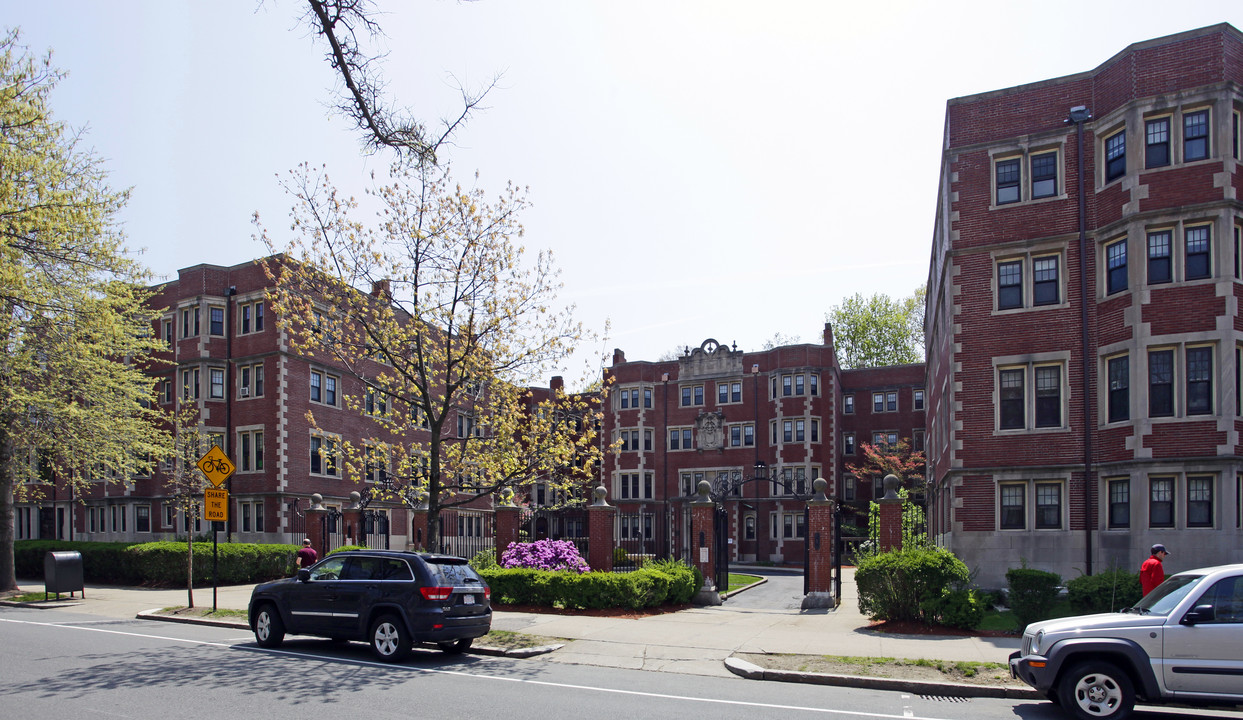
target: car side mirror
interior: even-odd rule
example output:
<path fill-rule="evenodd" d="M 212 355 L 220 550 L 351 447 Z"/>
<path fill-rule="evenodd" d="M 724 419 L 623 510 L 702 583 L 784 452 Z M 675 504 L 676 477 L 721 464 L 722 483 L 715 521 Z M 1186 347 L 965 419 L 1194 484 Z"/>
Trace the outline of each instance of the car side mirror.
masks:
<path fill-rule="evenodd" d="M 1185 614 L 1180 623 L 1184 625 L 1193 625 L 1197 623 L 1212 622 L 1215 620 L 1215 611 L 1214 606 L 1210 604 L 1196 606 Z"/>
<path fill-rule="evenodd" d="M 309 582 L 310 578 L 310 570 L 307 568 L 303 568 L 298 570 L 297 574 L 297 578 L 299 582 Z"/>

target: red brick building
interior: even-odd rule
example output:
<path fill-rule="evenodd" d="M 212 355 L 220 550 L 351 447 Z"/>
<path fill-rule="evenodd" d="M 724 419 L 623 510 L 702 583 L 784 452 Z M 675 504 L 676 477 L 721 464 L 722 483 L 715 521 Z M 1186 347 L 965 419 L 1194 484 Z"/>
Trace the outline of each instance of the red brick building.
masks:
<path fill-rule="evenodd" d="M 874 496 L 873 482 L 847 478 L 845 463 L 853 461 L 857 443 L 872 441 L 873 432 L 909 438 L 923 432 L 922 414 L 911 409 L 923 390 L 921 365 L 860 371 L 839 371 L 830 328 L 826 326 L 822 343 L 791 345 L 749 353 L 708 340 L 672 361 L 630 361 L 617 349 L 605 376 L 611 387 L 604 409 L 602 436 L 617 447 L 605 456 L 602 474 L 610 503 L 619 507 L 619 539 L 643 542 L 643 550 L 687 557 L 692 545 L 685 510 L 700 481 L 708 480 L 722 497 L 728 516 L 733 560 L 802 562 L 805 539 L 803 511 L 815 477 L 826 477 L 831 491 L 865 503 Z"/>
<path fill-rule="evenodd" d="M 976 569 L 983 585 L 1004 585 L 1004 571 L 1022 562 L 1070 577 L 1115 566 L 1136 570 L 1154 541 L 1168 545 L 1177 568 L 1240 560 L 1240 312 L 1240 249 L 1243 206 L 1240 202 L 1240 113 L 1243 108 L 1243 34 L 1225 24 L 1134 44 L 1087 73 L 949 100 L 926 311 L 930 517 L 934 536 Z"/>

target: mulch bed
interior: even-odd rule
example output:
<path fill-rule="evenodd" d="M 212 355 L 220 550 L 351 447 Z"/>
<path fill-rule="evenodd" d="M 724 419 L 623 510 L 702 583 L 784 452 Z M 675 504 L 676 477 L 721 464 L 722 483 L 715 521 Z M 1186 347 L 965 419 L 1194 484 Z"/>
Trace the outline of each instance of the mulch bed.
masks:
<path fill-rule="evenodd" d="M 588 609 L 570 609 L 531 605 L 507 605 L 492 602 L 492 610 L 504 612 L 519 612 L 575 616 L 606 617 L 629 619 L 635 619 L 675 612 L 693 607 L 689 604 L 679 605 L 666 605 L 655 607 L 638 609 L 620 608 Z"/>
<path fill-rule="evenodd" d="M 889 634 L 958 636 L 969 637 L 1016 637 L 1017 633 L 998 630 L 972 630 L 936 625 L 931 626 L 911 621 L 883 621 L 871 623 L 868 627 L 869 630 Z"/>

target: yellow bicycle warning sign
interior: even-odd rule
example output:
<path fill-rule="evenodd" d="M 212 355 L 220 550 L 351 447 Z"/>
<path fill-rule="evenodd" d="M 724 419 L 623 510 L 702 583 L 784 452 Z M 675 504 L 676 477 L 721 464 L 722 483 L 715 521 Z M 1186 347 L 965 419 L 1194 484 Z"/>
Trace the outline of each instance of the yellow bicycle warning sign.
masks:
<path fill-rule="evenodd" d="M 215 445 L 198 461 L 197 465 L 214 487 L 218 487 L 233 474 L 236 468 L 219 446 Z"/>

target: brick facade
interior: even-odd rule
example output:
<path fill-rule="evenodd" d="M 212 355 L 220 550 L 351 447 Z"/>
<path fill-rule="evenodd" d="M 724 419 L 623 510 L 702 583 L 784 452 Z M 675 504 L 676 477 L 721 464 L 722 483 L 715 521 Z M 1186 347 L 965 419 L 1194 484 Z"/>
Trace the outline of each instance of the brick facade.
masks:
<path fill-rule="evenodd" d="M 1240 178 L 1239 114 L 1243 104 L 1243 35 L 1227 24 L 1134 44 L 1092 71 L 949 101 L 927 305 L 929 512 L 934 536 L 980 572 L 979 582 L 997 587 L 1020 561 L 1070 577 L 1116 565 L 1135 570 L 1154 541 L 1181 548 L 1189 566 L 1239 561 L 1240 525 L 1238 398 Z M 1081 105 L 1092 114 L 1082 122 L 1082 149 L 1071 110 Z M 1083 254 L 1080 233 L 1080 183 L 1083 187 Z"/>

